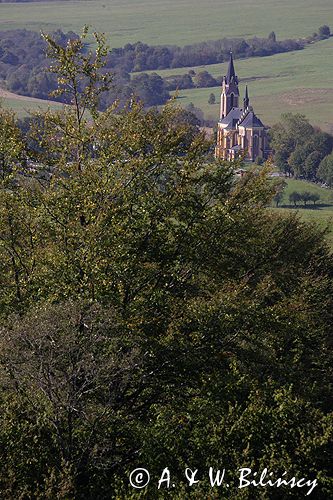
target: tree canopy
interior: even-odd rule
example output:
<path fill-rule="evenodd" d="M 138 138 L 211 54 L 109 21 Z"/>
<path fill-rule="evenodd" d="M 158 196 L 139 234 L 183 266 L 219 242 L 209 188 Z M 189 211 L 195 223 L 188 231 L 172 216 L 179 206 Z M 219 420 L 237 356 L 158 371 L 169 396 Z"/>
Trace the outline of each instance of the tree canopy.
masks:
<path fill-rule="evenodd" d="M 275 163 L 282 171 L 291 173 L 296 177 L 302 177 L 311 180 L 320 179 L 318 172 L 319 165 L 324 158 L 331 153 L 333 146 L 333 137 L 329 134 L 313 127 L 305 116 L 298 114 L 287 113 L 282 115 L 281 121 L 273 126 L 270 131 L 271 143 L 275 153 Z"/>

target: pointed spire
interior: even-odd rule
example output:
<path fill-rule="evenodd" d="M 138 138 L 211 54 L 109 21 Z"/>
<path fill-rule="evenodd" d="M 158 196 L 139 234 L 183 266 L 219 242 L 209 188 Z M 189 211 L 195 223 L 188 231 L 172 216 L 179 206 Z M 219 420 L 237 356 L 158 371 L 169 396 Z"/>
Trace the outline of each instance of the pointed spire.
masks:
<path fill-rule="evenodd" d="M 245 95 L 244 99 L 243 103 L 244 101 L 244 109 L 247 109 L 249 105 L 249 101 L 248 86 L 246 85 Z"/>
<path fill-rule="evenodd" d="M 237 78 L 234 67 L 233 59 L 232 50 L 230 50 L 230 58 L 228 70 L 226 78 L 226 82 L 229 84 L 233 79 L 237 84 Z"/>

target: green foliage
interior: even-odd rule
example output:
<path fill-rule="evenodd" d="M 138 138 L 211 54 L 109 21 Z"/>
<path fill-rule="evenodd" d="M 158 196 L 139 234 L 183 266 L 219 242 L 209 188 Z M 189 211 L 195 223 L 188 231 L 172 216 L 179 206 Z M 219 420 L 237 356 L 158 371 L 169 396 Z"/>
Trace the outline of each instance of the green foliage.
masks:
<path fill-rule="evenodd" d="M 329 38 L 331 34 L 330 27 L 326 25 L 322 25 L 324 26 L 320 26 L 318 33 L 321 38 Z"/>
<path fill-rule="evenodd" d="M 78 123 L 82 120 L 84 113 L 88 110 L 96 117 L 100 94 L 109 89 L 112 79 L 110 73 L 103 73 L 99 70 L 105 66 L 108 49 L 105 43 L 105 36 L 94 32 L 94 39 L 96 47 L 94 55 L 91 53 L 85 54 L 83 50 L 88 32 L 87 25 L 83 30 L 81 37 L 68 40 L 66 47 L 62 47 L 59 43 L 57 43 L 47 34 L 42 35 L 48 46 L 48 57 L 56 62 L 50 67 L 50 71 L 57 74 L 58 88 L 51 93 L 51 96 L 57 97 L 62 96 L 71 104 L 75 105 Z"/>
<path fill-rule="evenodd" d="M 258 156 L 255 160 L 255 164 L 259 165 L 263 165 L 264 163 L 264 159 L 262 157 Z"/>
<path fill-rule="evenodd" d="M 277 166 L 286 173 L 292 173 L 296 178 L 303 177 L 309 180 L 316 179 L 319 165 L 322 159 L 331 153 L 333 146 L 333 137 L 330 135 L 319 130 L 315 130 L 304 116 L 298 115 L 287 114 L 282 116 L 281 122 L 273 126 L 270 132 L 273 147 L 275 151 L 275 161 Z"/>
<path fill-rule="evenodd" d="M 310 139 L 313 133 L 313 128 L 305 116 L 297 114 L 286 113 L 281 116 L 281 122 L 273 126 L 271 130 L 272 140 L 272 147 L 277 150 L 283 149 L 290 154 L 294 151 L 297 146 L 302 146 Z"/>
<path fill-rule="evenodd" d="M 216 100 L 215 94 L 213 93 L 211 93 L 209 97 L 208 102 L 210 104 L 215 104 Z"/>
<path fill-rule="evenodd" d="M 318 176 L 321 180 L 325 182 L 331 187 L 332 187 L 333 183 L 333 154 L 331 154 L 327 156 L 321 161 L 318 171 Z"/>
<path fill-rule="evenodd" d="M 283 199 L 284 195 L 284 189 L 286 188 L 287 184 L 285 180 L 279 180 L 279 181 L 274 184 L 274 185 L 276 192 L 276 193 L 273 199 L 276 204 L 276 207 L 278 207 L 280 203 Z"/>
<path fill-rule="evenodd" d="M 295 192 L 290 193 L 289 198 L 289 200 L 292 204 L 293 202 L 296 207 L 297 203 L 297 202 L 301 200 L 301 195 L 297 192 L 293 191 Z"/>
<path fill-rule="evenodd" d="M 314 205 L 316 202 L 320 200 L 320 195 L 316 193 L 311 193 L 307 191 L 305 191 L 301 193 L 294 191 L 289 195 L 289 201 L 295 205 L 296 206 L 301 200 L 304 204 L 305 207 L 309 201 L 312 201 Z"/>
<path fill-rule="evenodd" d="M 24 147 L 19 129 L 15 121 L 14 115 L 10 112 L 0 108 L 0 174 L 3 180 L 7 173 L 14 168 L 14 165 L 24 157 Z"/>

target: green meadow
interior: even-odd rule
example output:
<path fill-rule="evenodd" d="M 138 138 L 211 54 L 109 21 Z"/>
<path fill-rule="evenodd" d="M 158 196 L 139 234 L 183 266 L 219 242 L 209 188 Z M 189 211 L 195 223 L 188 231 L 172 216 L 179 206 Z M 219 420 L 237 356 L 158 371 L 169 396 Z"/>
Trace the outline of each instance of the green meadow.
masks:
<path fill-rule="evenodd" d="M 294 179 L 287 179 L 287 185 L 284 190 L 284 196 L 282 200 L 282 204 L 286 205 L 290 205 L 289 196 L 294 190 L 300 193 L 302 193 L 306 191 L 312 194 L 316 194 L 320 196 L 320 200 L 316 203 L 319 205 L 321 204 L 328 205 L 332 205 L 329 207 L 325 207 L 325 209 L 329 209 L 333 211 L 333 189 L 323 188 L 318 184 L 302 180 Z M 308 205 L 311 206 L 312 202 Z"/>

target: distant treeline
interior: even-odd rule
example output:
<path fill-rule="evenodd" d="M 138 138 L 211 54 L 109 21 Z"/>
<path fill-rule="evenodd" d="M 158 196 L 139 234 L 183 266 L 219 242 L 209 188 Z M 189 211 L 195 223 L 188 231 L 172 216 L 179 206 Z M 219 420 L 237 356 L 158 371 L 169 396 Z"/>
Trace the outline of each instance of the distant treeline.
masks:
<path fill-rule="evenodd" d="M 318 32 L 305 39 L 277 41 L 275 33 L 271 32 L 267 38 L 252 38 L 247 40 L 240 38 L 209 41 L 183 47 L 173 46 L 150 46 L 143 43 L 127 44 L 122 48 L 115 48 L 107 56 L 105 70 L 114 73 L 113 90 L 103 96 L 102 107 L 107 107 L 117 99 L 121 105 L 133 95 L 137 95 L 148 106 L 164 104 L 170 97 L 169 92 L 178 89 L 213 87 L 220 85 L 222 75 L 216 79 L 205 70 L 196 74 L 192 69 L 187 73 L 163 78 L 155 73 L 147 74 L 141 72 L 171 68 L 179 68 L 220 63 L 228 60 L 231 48 L 235 58 L 243 58 L 268 56 L 277 53 L 304 49 L 305 45 L 330 36 L 330 27 L 322 26 Z M 19 94 L 47 99 L 50 91 L 56 88 L 56 77 L 46 71 L 50 63 L 45 54 L 45 43 L 37 32 L 25 30 L 0 31 L 0 79 L 4 80 L 7 89 Z M 77 38 L 78 35 L 73 32 L 64 33 L 58 29 L 53 35 L 58 43 L 65 44 L 69 38 Z M 140 75 L 129 75 L 139 71 Z"/>
<path fill-rule="evenodd" d="M 228 61 L 231 49 L 235 58 L 263 57 L 278 53 L 300 50 L 310 43 L 330 37 L 330 28 L 326 25 L 319 28 L 318 33 L 314 33 L 309 37 L 301 39 L 289 39 L 278 41 L 275 32 L 271 32 L 267 38 L 254 37 L 249 39 L 239 38 L 226 38 L 198 43 L 182 47 L 176 46 L 150 46 L 141 42 L 133 44 L 127 44 L 122 48 L 113 49 L 108 59 L 108 66 L 113 67 L 119 67 L 128 72 L 133 72 L 162 69 L 188 67 L 221 63 Z"/>
<path fill-rule="evenodd" d="M 272 32 L 268 38 L 254 38 L 247 40 L 240 38 L 235 39 L 225 38 L 220 40 L 210 41 L 189 45 L 183 47 L 173 46 L 152 46 L 139 42 L 132 44 L 127 44 L 122 48 L 113 49 L 108 59 L 108 63 L 110 67 L 120 67 L 128 72 L 134 72 L 150 70 L 187 67 L 222 63 L 229 60 L 230 50 L 232 50 L 235 58 L 243 58 L 268 56 L 276 53 L 300 50 L 308 43 L 308 39 L 276 41 L 275 33 Z"/>

